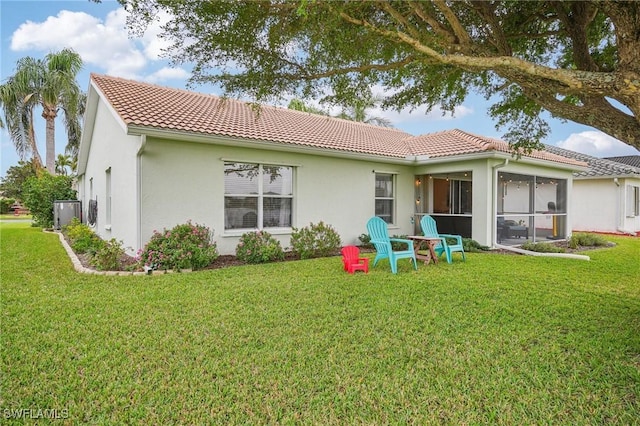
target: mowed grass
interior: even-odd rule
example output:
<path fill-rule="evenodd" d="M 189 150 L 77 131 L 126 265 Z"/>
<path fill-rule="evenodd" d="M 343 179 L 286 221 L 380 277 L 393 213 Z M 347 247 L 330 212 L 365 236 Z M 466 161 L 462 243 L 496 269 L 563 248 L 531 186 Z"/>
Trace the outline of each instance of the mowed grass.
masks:
<path fill-rule="evenodd" d="M 61 423 L 122 424 L 611 424 L 640 424 L 640 238 L 610 237 L 617 247 L 590 251 L 591 261 L 492 254 L 467 254 L 467 261 L 424 266 L 415 273 L 405 260 L 397 275 L 392 275 L 386 261 L 366 274 L 347 275 L 338 257 L 159 276 L 112 277 L 75 274 L 56 235 L 46 234 L 24 224 L 1 224 L 2 265 L 1 338 L 2 367 L 0 409 L 66 410 Z M 23 419 L 8 418 L 2 421 L 22 423 Z"/>

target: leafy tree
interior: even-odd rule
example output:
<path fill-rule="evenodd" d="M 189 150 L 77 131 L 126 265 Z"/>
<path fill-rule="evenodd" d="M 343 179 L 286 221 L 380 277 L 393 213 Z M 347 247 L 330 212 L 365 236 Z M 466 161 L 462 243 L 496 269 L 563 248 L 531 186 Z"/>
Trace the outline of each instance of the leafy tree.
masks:
<path fill-rule="evenodd" d="M 0 196 L 0 214 L 6 214 L 10 213 L 12 207 L 16 200 L 12 198 L 4 198 Z"/>
<path fill-rule="evenodd" d="M 23 200 L 23 187 L 27 179 L 31 177 L 36 177 L 41 169 L 36 160 L 32 159 L 31 161 L 19 161 L 17 166 L 10 166 L 5 175 L 0 182 L 0 191 L 3 196 L 17 199 L 18 200 Z"/>
<path fill-rule="evenodd" d="M 388 95 L 383 106 L 401 109 L 406 107 L 430 109 L 438 105 L 449 113 L 473 91 L 498 101 L 489 109 L 499 128 L 509 125 L 505 138 L 519 147 L 529 148 L 548 133 L 549 127 L 540 116 L 543 109 L 555 116 L 594 127 L 635 147 L 640 145 L 640 2 L 605 0 L 577 1 L 309 1 L 207 1 L 118 0 L 132 12 L 129 24 L 133 32 L 142 29 L 161 12 L 169 12 L 173 19 L 165 25 L 164 36 L 173 42 L 170 54 L 174 61 L 195 63 L 191 83 L 220 83 L 228 94 L 248 94 L 261 101 L 292 94 L 304 98 L 317 98 L 332 90 L 325 99 L 347 105 L 367 94 L 373 85 L 381 85 Z"/>
<path fill-rule="evenodd" d="M 7 79 L 7 82 L 0 86 L 0 98 L 5 115 L 6 125 L 19 155 L 24 159 L 26 154 L 32 153 L 39 161 L 40 159 L 35 142 L 33 112 L 36 106 L 42 107 L 42 116 L 46 122 L 46 168 L 51 174 L 55 173 L 55 121 L 61 108 L 64 114 L 64 122 L 69 140 L 67 150 L 73 154 L 77 153 L 81 130 L 80 117 L 84 110 L 85 99 L 76 81 L 76 77 L 82 66 L 82 61 L 79 55 L 71 49 L 63 49 L 62 51 L 48 54 L 44 60 L 26 57 L 19 60 L 15 74 Z"/>
<path fill-rule="evenodd" d="M 35 225 L 47 228 L 53 227 L 53 202 L 57 200 L 65 200 L 76 199 L 76 191 L 72 189 L 72 177 L 66 176 L 56 176 L 44 171 L 37 177 L 31 177 L 26 180 L 23 191 L 23 198 L 24 204 L 28 207 L 32 214 Z"/>

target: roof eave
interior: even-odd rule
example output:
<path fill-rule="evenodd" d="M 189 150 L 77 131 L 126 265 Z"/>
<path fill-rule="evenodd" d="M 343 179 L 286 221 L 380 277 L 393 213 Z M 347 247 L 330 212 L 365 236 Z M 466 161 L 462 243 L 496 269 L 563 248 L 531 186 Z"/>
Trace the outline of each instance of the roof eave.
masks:
<path fill-rule="evenodd" d="M 640 179 L 640 174 L 611 174 L 607 175 L 601 174 L 600 175 L 574 176 L 574 180 L 587 180 L 610 179 L 619 178 L 622 179 Z"/>
<path fill-rule="evenodd" d="M 247 148 L 254 148 L 258 147 L 266 150 L 288 152 L 313 155 L 318 155 L 348 159 L 367 160 L 378 162 L 406 165 L 415 165 L 414 156 L 404 157 L 367 153 L 336 149 L 325 147 L 316 147 L 264 140 L 260 139 L 251 139 L 224 135 L 206 134 L 167 129 L 161 129 L 145 126 L 133 125 L 129 125 L 127 135 L 144 135 L 161 139 L 167 139 L 181 141 Z"/>
<path fill-rule="evenodd" d="M 549 167 L 566 170 L 574 172 L 586 171 L 589 167 L 553 161 L 554 160 L 540 159 L 531 157 L 523 156 L 518 159 L 512 154 L 499 151 L 491 150 L 489 151 L 483 151 L 461 154 L 433 157 L 428 157 L 416 160 L 416 164 L 422 165 L 435 164 L 456 161 L 468 161 L 482 159 L 508 159 L 528 164 Z"/>

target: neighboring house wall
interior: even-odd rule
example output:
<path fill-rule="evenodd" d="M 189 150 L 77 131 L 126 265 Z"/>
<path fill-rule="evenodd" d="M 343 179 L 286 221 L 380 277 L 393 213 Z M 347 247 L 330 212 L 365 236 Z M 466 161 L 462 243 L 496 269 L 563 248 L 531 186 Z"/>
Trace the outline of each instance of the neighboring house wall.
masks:
<path fill-rule="evenodd" d="M 611 177 L 597 179 L 575 179 L 574 184 L 573 204 L 574 210 L 573 227 L 574 231 L 590 231 L 620 233 L 618 232 L 635 233 L 640 232 L 640 216 L 636 216 L 634 208 L 628 204 L 634 202 L 628 197 L 629 187 L 640 186 L 640 179 L 628 178 L 615 179 Z"/>
<path fill-rule="evenodd" d="M 205 225 L 214 230 L 219 252 L 223 254 L 234 254 L 241 234 L 247 230 L 224 230 L 224 161 L 294 166 L 293 226 L 300 228 L 322 221 L 334 227 L 341 236 L 343 244 L 359 244 L 358 236 L 366 232 L 366 221 L 374 215 L 375 201 L 375 171 L 395 174 L 395 221 L 389 228 L 390 234 L 412 234 L 414 168 L 400 165 L 296 153 L 177 141 L 172 141 L 148 138 L 141 159 L 141 191 L 143 195 L 141 205 L 141 238 L 143 243 L 149 240 L 154 230 L 161 230 L 189 220 Z M 284 248 L 290 245 L 290 231 L 268 229 L 281 243 Z"/>
<path fill-rule="evenodd" d="M 640 176 L 636 178 L 619 179 L 620 189 L 624 193 L 620 196 L 624 197 L 624 205 L 622 209 L 624 213 L 622 217 L 620 232 L 631 233 L 638 235 L 640 235 Z"/>
<path fill-rule="evenodd" d="M 78 184 L 80 195 L 83 205 L 83 215 L 86 221 L 90 197 L 98 202 L 98 210 L 97 220 L 94 226 L 94 231 L 104 239 L 114 238 L 122 242 L 129 252 L 136 251 L 138 245 L 136 221 L 137 213 L 137 198 L 136 153 L 140 143 L 140 137 L 128 136 L 124 134 L 123 128 L 114 118 L 113 114 L 101 100 L 97 105 L 95 125 L 86 170 L 79 180 Z M 108 184 L 110 177 L 111 201 L 107 200 Z M 108 213 L 109 203 L 111 210 L 111 217 L 108 221 Z"/>

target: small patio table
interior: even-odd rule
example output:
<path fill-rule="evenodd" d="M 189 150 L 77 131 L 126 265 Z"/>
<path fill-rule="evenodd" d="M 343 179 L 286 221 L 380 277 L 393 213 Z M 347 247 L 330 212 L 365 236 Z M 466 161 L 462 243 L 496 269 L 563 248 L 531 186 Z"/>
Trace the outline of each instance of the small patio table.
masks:
<path fill-rule="evenodd" d="M 434 264 L 438 264 L 438 259 L 435 253 L 434 249 L 437 244 L 440 240 L 440 238 L 434 238 L 422 236 L 408 236 L 408 240 L 409 239 L 413 241 L 413 247 L 416 258 L 420 260 L 424 260 L 425 265 L 430 263 L 433 259 Z M 427 250 L 426 254 L 418 254 L 418 251 L 422 249 L 426 245 Z"/>

